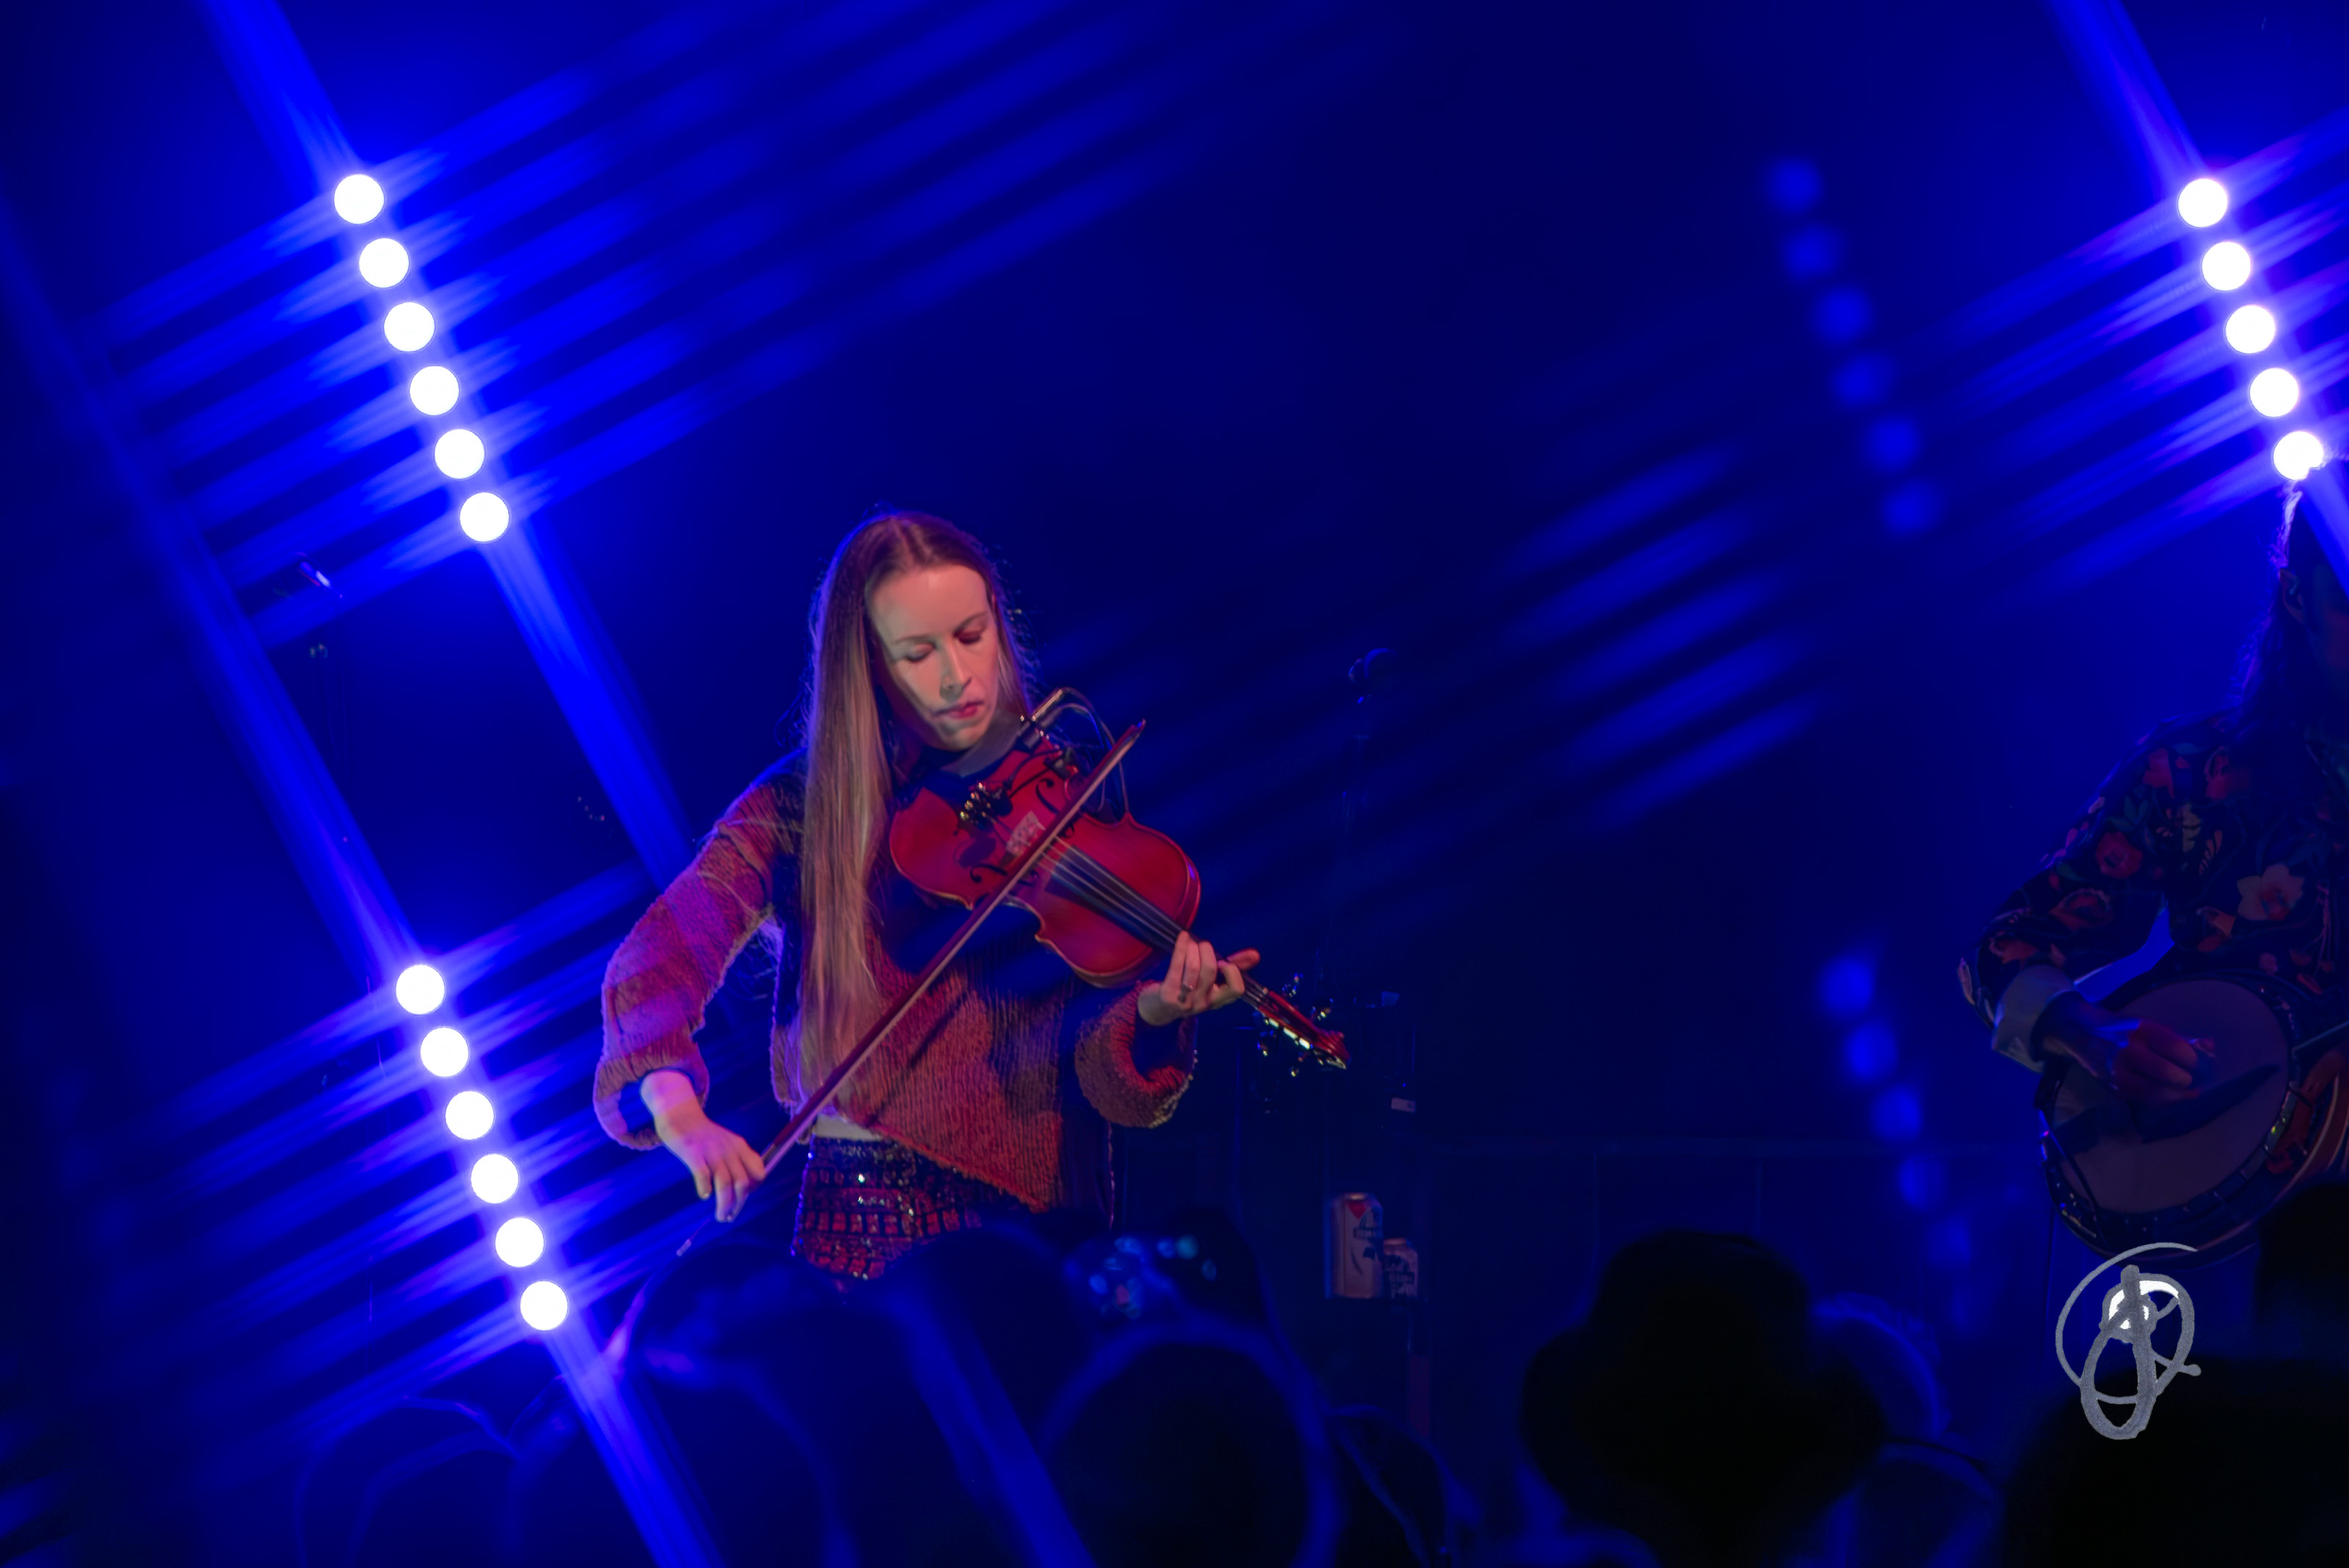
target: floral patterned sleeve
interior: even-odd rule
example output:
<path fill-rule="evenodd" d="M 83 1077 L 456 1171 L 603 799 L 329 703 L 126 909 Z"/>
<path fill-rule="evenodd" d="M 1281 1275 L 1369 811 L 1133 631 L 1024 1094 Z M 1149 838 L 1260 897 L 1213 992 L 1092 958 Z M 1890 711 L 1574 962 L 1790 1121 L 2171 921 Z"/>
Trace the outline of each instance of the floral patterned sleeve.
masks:
<path fill-rule="evenodd" d="M 2029 1027 L 2047 1002 L 2069 987 L 2069 981 L 2134 952 L 2148 936 L 2178 870 L 2181 815 L 2190 817 L 2194 765 L 2155 733 L 2110 775 L 2063 841 L 1988 923 L 1972 955 L 1960 964 L 1961 989 L 1993 1031 L 1996 1049 L 2035 1069 L 2042 1065 L 2028 1042 Z"/>

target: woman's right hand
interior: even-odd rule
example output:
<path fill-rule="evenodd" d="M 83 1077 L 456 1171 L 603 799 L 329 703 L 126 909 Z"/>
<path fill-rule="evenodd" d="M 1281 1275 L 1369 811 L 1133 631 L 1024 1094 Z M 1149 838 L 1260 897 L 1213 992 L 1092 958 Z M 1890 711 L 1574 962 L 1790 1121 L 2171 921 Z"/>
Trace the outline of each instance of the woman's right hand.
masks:
<path fill-rule="evenodd" d="M 726 1222 L 734 1220 L 766 1173 L 761 1158 L 743 1138 L 708 1116 L 685 1074 L 665 1068 L 647 1075 L 639 1086 L 662 1144 L 692 1171 L 698 1197 L 717 1196 L 716 1218 Z"/>
<path fill-rule="evenodd" d="M 2210 1041 L 2185 1037 L 2158 1023 L 2107 1012 L 2071 992 L 2053 1000 L 2036 1037 L 2043 1048 L 2072 1056 L 2128 1103 L 2162 1106 L 2195 1097 L 2197 1071 L 2214 1053 Z"/>

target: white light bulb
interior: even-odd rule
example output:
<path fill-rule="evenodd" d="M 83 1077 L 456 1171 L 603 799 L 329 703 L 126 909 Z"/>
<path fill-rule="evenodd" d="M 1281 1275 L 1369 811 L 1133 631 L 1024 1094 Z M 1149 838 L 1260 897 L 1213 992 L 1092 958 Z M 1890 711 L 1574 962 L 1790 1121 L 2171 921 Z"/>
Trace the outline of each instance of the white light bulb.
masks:
<path fill-rule="evenodd" d="M 469 477 L 480 470 L 485 459 L 485 451 L 480 438 L 469 430 L 459 429 L 447 431 L 438 439 L 434 451 L 435 462 L 441 472 L 450 477 L 460 479 Z"/>
<path fill-rule="evenodd" d="M 526 1267 L 537 1262 L 544 1251 L 544 1238 L 538 1225 L 530 1219 L 519 1217 L 506 1220 L 495 1232 L 494 1244 L 498 1256 L 510 1266 L 517 1268 Z"/>
<path fill-rule="evenodd" d="M 2311 431 L 2296 430 L 2279 440 L 2272 453 L 2275 468 L 2287 479 L 2298 482 L 2328 459 L 2322 441 Z"/>
<path fill-rule="evenodd" d="M 350 223 L 360 223 L 371 220 L 380 213 L 384 205 L 384 194 L 378 183 L 367 174 L 354 174 L 345 178 L 335 188 L 333 201 L 337 213 Z"/>
<path fill-rule="evenodd" d="M 491 1204 L 502 1203 L 512 1198 L 519 1189 L 519 1173 L 512 1161 L 502 1154 L 488 1154 L 477 1160 L 471 1171 L 471 1184 L 475 1196 Z"/>
<path fill-rule="evenodd" d="M 467 536 L 478 542 L 486 543 L 502 536 L 509 525 L 510 514 L 506 504 L 494 493 L 483 492 L 469 497 L 460 507 L 459 515 L 460 527 Z"/>
<path fill-rule="evenodd" d="M 409 301 L 395 306 L 387 315 L 384 327 L 387 339 L 395 348 L 404 352 L 411 352 L 420 348 L 432 339 L 434 322 L 429 311 L 419 303 Z"/>
<path fill-rule="evenodd" d="M 2210 226 L 2225 215 L 2229 205 L 2229 196 L 2224 187 L 2213 178 L 2202 177 L 2190 182 L 2180 192 L 2177 205 L 2180 215 L 2188 224 L 2199 228 Z"/>
<path fill-rule="evenodd" d="M 2269 417 L 2280 417 L 2292 411 L 2300 401 L 2300 387 L 2293 374 L 2281 368 L 2271 368 L 2259 373 L 2251 381 L 2249 392 L 2251 401 L 2259 412 Z"/>
<path fill-rule="evenodd" d="M 459 383 L 452 372 L 443 367 L 430 366 L 419 370 L 411 379 L 410 395 L 414 406 L 422 413 L 435 416 L 446 413 L 455 405 L 460 394 Z"/>
<path fill-rule="evenodd" d="M 2233 241 L 2222 241 L 2211 246 L 2205 254 L 2202 264 L 2203 275 L 2210 286 L 2220 291 L 2230 291 L 2242 286 L 2251 276 L 2252 262 L 2250 254 L 2241 244 Z"/>
<path fill-rule="evenodd" d="M 485 1095 L 474 1090 L 465 1090 L 454 1096 L 448 1106 L 444 1118 L 449 1130 L 459 1138 L 470 1141 L 484 1136 L 490 1129 L 494 1118 L 492 1106 Z"/>
<path fill-rule="evenodd" d="M 394 239 L 384 237 L 370 242 L 362 249 L 357 261 L 358 269 L 365 281 L 378 287 L 389 287 L 406 276 L 409 269 L 409 257 L 403 246 Z"/>
<path fill-rule="evenodd" d="M 440 1006 L 446 996 L 445 982 L 436 969 L 426 963 L 415 963 L 403 970 L 395 981 L 395 996 L 401 1006 L 410 1013 L 421 1015 Z"/>
<path fill-rule="evenodd" d="M 450 1077 L 462 1070 L 469 1061 L 470 1050 L 466 1038 L 453 1027 L 440 1026 L 429 1031 L 419 1043 L 419 1055 L 424 1066 L 436 1076 Z"/>
<path fill-rule="evenodd" d="M 2252 354 L 2261 352 L 2273 343 L 2277 330 L 2276 319 L 2266 307 L 2256 305 L 2246 305 L 2237 309 L 2229 317 L 2225 327 L 2225 335 L 2230 345 L 2240 352 Z"/>
<path fill-rule="evenodd" d="M 542 1331 L 549 1331 L 560 1325 L 567 1316 L 567 1299 L 559 1286 L 549 1281 L 538 1281 L 524 1289 L 520 1299 L 520 1314 L 530 1327 Z"/>

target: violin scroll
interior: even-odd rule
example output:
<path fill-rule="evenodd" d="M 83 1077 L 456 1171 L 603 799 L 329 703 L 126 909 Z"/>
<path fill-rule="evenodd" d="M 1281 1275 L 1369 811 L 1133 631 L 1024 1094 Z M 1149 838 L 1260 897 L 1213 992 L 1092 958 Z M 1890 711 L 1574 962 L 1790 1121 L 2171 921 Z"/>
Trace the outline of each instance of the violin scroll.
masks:
<path fill-rule="evenodd" d="M 1298 1003 L 1302 991 L 1302 975 L 1297 975 L 1280 992 L 1252 983 L 1247 1000 L 1264 1021 L 1267 1054 L 1276 1039 L 1303 1052 L 1302 1059 L 1328 1068 L 1343 1069 L 1351 1064 L 1342 1032 L 1329 1027 L 1331 1012 L 1327 1005 L 1315 1007 L 1309 1013 Z"/>

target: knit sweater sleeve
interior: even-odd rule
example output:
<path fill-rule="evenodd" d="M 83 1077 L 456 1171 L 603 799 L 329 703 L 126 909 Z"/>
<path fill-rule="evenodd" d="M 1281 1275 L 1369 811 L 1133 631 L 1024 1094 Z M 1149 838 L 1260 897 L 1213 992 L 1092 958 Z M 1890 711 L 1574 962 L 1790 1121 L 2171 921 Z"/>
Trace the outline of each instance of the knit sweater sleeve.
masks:
<path fill-rule="evenodd" d="M 694 1038 L 734 959 L 774 916 L 775 891 L 797 853 L 801 815 L 798 782 L 784 763 L 769 770 L 729 806 L 689 864 L 636 923 L 608 962 L 602 989 L 603 1045 L 592 1091 L 598 1120 L 612 1137 L 640 1149 L 654 1147 L 658 1137 L 647 1126 L 631 1127 L 620 1098 L 652 1071 L 671 1067 L 688 1075 L 698 1097 L 707 1100 L 709 1073 Z"/>
<path fill-rule="evenodd" d="M 1077 1021 L 1074 1062 L 1078 1082 L 1088 1101 L 1109 1123 L 1139 1127 L 1157 1127 L 1171 1117 L 1190 1082 L 1195 1064 L 1195 1018 L 1167 1027 L 1142 1025 L 1137 1006 L 1143 991 L 1157 982 L 1147 978 L 1123 992 L 1108 993 L 1085 1010 Z"/>

